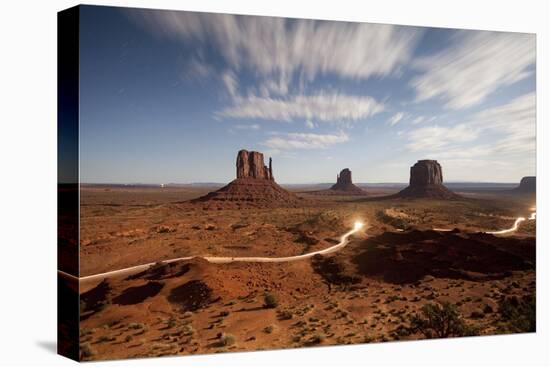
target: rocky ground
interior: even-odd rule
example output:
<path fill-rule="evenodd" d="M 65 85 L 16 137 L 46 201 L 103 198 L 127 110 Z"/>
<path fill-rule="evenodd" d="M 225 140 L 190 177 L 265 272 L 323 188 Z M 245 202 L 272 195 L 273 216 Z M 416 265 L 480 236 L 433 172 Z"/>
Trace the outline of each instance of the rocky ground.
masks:
<path fill-rule="evenodd" d="M 209 209 L 185 201 L 204 195 L 210 188 L 177 189 L 95 188 L 81 191 L 81 258 L 82 276 L 149 262 L 159 262 L 146 271 L 81 284 L 81 305 L 80 343 L 82 359 L 90 360 L 313 346 L 532 331 L 534 327 L 535 267 L 535 227 L 533 221 L 524 222 L 516 234 L 499 237 L 478 232 L 510 227 L 517 215 L 529 216 L 534 198 L 505 195 L 477 195 L 456 200 L 376 200 L 360 197 L 354 199 L 333 197 L 316 200 L 314 194 L 305 195 L 309 204 L 298 208 Z M 359 219 L 368 224 L 364 232 L 354 235 L 348 247 L 333 254 L 290 263 L 259 264 L 255 263 L 211 264 L 200 258 L 166 265 L 161 260 L 182 256 L 283 256 L 305 253 L 330 246 Z M 447 231 L 432 231 L 433 226 Z M 447 321 L 452 327 L 442 327 Z"/>

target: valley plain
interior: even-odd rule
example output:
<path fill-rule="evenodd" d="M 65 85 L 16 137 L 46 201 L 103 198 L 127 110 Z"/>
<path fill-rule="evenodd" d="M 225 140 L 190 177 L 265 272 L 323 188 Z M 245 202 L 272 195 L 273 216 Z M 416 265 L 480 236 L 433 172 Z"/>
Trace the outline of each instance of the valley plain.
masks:
<path fill-rule="evenodd" d="M 366 188 L 367 196 L 318 195 L 314 188 L 301 187 L 293 193 L 304 201 L 300 207 L 259 208 L 213 208 L 193 200 L 217 188 L 209 186 L 161 187 L 82 185 L 81 190 L 80 286 L 81 306 L 80 345 L 81 357 L 87 360 L 267 349 L 473 335 L 534 331 L 535 263 L 535 220 L 522 221 L 516 232 L 500 235 L 484 233 L 511 227 L 518 216 L 528 217 L 534 210 L 534 195 L 514 194 L 507 190 L 454 190 L 462 196 L 456 200 L 386 198 L 399 190 L 391 187 Z M 292 262 L 214 264 L 204 260 L 204 256 L 243 257 L 279 257 L 305 254 L 335 245 L 341 236 L 352 228 L 355 222 L 364 223 L 364 227 L 352 235 L 347 246 L 334 253 Z M 431 312 L 456 320 L 459 326 L 445 335 L 425 323 Z M 147 270 L 86 280 L 87 276 L 154 262 Z M 168 263 L 164 261 L 180 257 L 196 258 Z"/>

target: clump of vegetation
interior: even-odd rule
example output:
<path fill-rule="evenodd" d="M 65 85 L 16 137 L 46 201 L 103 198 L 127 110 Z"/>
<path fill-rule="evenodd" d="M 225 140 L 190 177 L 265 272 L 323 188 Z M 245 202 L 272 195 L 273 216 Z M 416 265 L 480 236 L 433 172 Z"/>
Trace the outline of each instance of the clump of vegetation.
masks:
<path fill-rule="evenodd" d="M 470 316 L 473 319 L 481 319 L 485 317 L 485 314 L 483 312 L 477 311 L 473 311 Z"/>
<path fill-rule="evenodd" d="M 222 333 L 219 338 L 219 345 L 222 346 L 230 346 L 236 343 L 234 342 L 236 341 L 234 336 L 230 334 Z"/>
<path fill-rule="evenodd" d="M 266 293 L 264 297 L 264 308 L 276 308 L 278 305 L 278 300 L 276 296 L 274 294 L 270 293 Z"/>
<path fill-rule="evenodd" d="M 158 233 L 166 233 L 175 232 L 176 230 L 177 229 L 173 228 L 163 225 L 161 225 L 157 227 L 156 226 L 155 231 Z"/>
<path fill-rule="evenodd" d="M 490 305 L 486 304 L 483 309 L 483 312 L 486 314 L 493 313 L 493 309 Z"/>
<path fill-rule="evenodd" d="M 439 304 L 426 304 L 421 309 L 421 313 L 413 315 L 410 319 L 410 323 L 409 332 L 414 333 L 421 332 L 427 338 L 440 338 L 455 337 L 477 335 L 477 330 L 467 325 L 460 314 L 456 306 L 450 303 L 446 302 Z"/>
<path fill-rule="evenodd" d="M 116 337 L 109 336 L 105 335 L 98 337 L 97 343 L 102 343 L 115 341 L 116 339 Z"/>
<path fill-rule="evenodd" d="M 95 352 L 88 342 L 80 345 L 80 359 L 88 359 L 95 355 Z"/>
<path fill-rule="evenodd" d="M 516 296 L 511 297 L 506 297 L 501 300 L 499 304 L 499 311 L 502 320 L 505 324 L 503 328 L 507 331 L 514 332 L 536 332 L 536 297 L 526 296 L 520 299 Z"/>
<path fill-rule="evenodd" d="M 278 319 L 281 320 L 289 320 L 293 318 L 293 315 L 291 311 L 287 310 L 283 310 L 283 311 L 278 312 Z"/>
<path fill-rule="evenodd" d="M 270 326 L 266 326 L 263 330 L 265 333 L 270 334 L 274 331 L 274 326 L 272 325 L 268 325 Z"/>
<path fill-rule="evenodd" d="M 401 218 L 395 217 L 389 216 L 391 215 L 386 214 L 386 212 L 382 210 L 378 210 L 376 213 L 376 218 L 379 222 L 390 225 L 396 228 L 401 229 L 405 229 L 408 227 L 408 223 L 404 220 Z"/>
<path fill-rule="evenodd" d="M 322 343 L 325 340 L 325 336 L 322 334 L 314 334 L 310 339 L 306 341 L 305 345 L 308 346 L 318 345 Z"/>
<path fill-rule="evenodd" d="M 145 327 L 145 325 L 141 323 L 132 323 L 128 324 L 128 329 L 138 330 L 146 328 Z"/>

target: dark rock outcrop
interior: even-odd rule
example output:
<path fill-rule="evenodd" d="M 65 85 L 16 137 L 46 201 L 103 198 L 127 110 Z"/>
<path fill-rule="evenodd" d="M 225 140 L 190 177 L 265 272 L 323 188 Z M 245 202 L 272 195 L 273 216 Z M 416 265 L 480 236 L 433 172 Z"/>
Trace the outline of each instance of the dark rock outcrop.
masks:
<path fill-rule="evenodd" d="M 394 196 L 409 198 L 426 198 L 449 199 L 455 199 L 461 197 L 443 185 L 443 178 L 441 165 L 435 160 L 420 160 L 410 168 L 410 179 L 409 186 L 398 193 Z"/>
<path fill-rule="evenodd" d="M 339 175 L 337 175 L 337 181 L 333 188 L 340 186 L 345 186 L 351 184 L 352 184 L 352 174 L 348 167 L 346 168 L 341 171 Z"/>
<path fill-rule="evenodd" d="M 521 179 L 519 186 L 514 189 L 514 192 L 523 193 L 535 193 L 536 191 L 536 176 L 526 176 Z"/>
<path fill-rule="evenodd" d="M 442 171 L 441 166 L 436 160 L 420 160 L 410 168 L 410 186 L 418 187 L 422 186 L 433 185 L 442 185 L 443 181 Z"/>
<path fill-rule="evenodd" d="M 344 168 L 337 177 L 337 182 L 329 190 L 325 190 L 325 193 L 329 194 L 331 191 L 335 194 L 350 195 L 365 195 L 366 193 L 365 191 L 353 184 L 352 179 L 352 172 L 348 168 Z"/>
<path fill-rule="evenodd" d="M 237 178 L 222 188 L 190 202 L 202 204 L 205 209 L 227 209 L 253 207 L 257 208 L 276 207 L 295 207 L 303 204 L 304 200 L 292 193 L 284 189 L 274 181 L 272 162 L 271 157 L 269 160 L 269 166 L 264 165 L 264 157 L 262 153 L 253 151 L 241 150 L 238 153 L 236 163 L 236 172 Z"/>
<path fill-rule="evenodd" d="M 536 241 L 534 237 L 519 238 L 515 237 L 498 237 L 483 233 L 467 233 L 458 231 L 444 232 L 414 230 L 401 233 L 387 232 L 377 236 L 370 237 L 357 248 L 352 261 L 358 266 L 358 273 L 370 278 L 382 279 L 387 282 L 401 284 L 414 283 L 428 276 L 449 279 L 463 279 L 473 281 L 479 281 L 495 279 L 501 279 L 511 276 L 513 271 L 522 271 L 534 269 L 536 253 Z"/>

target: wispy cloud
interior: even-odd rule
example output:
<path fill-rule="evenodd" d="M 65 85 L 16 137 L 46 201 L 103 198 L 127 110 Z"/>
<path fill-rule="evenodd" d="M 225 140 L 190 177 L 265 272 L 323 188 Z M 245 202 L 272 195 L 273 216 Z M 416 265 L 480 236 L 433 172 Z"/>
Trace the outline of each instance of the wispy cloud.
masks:
<path fill-rule="evenodd" d="M 458 109 L 474 106 L 479 104 L 486 100 L 487 96 L 501 87 L 512 84 L 527 77 L 532 72 L 529 68 L 535 63 L 535 36 L 530 34 L 475 31 L 463 31 L 456 34 L 448 48 L 434 55 L 416 61 L 415 66 L 424 73 L 412 79 L 411 84 L 416 90 L 418 102 L 433 98 L 439 98 L 444 101 L 447 108 Z"/>
<path fill-rule="evenodd" d="M 501 157 L 505 155 L 509 157 L 517 156 L 526 157 L 533 157 L 536 150 L 535 138 L 536 116 L 536 99 L 534 93 L 528 93 L 499 106 L 488 108 L 472 115 L 463 123 L 453 126 L 433 126 L 416 129 L 408 133 L 407 138 L 408 142 L 407 148 L 414 152 L 425 152 L 447 159 L 460 159 L 473 158 L 492 155 Z M 485 141 L 487 137 L 491 140 L 490 144 Z"/>
<path fill-rule="evenodd" d="M 416 125 L 417 124 L 421 123 L 421 122 L 425 121 L 425 117 L 423 116 L 420 116 L 416 117 L 416 118 L 412 120 L 412 124 Z"/>
<path fill-rule="evenodd" d="M 478 136 L 478 131 L 472 129 L 465 124 L 449 127 L 434 126 L 419 128 L 409 133 L 408 138 L 409 142 L 406 147 L 413 152 L 420 151 L 434 151 L 455 144 L 461 144 L 475 140 Z"/>
<path fill-rule="evenodd" d="M 349 136 L 342 132 L 335 134 L 324 134 L 302 133 L 292 133 L 274 136 L 265 141 L 263 145 L 267 146 L 268 148 L 281 151 L 286 150 L 309 149 L 325 149 L 336 144 L 343 143 L 349 141 Z"/>
<path fill-rule="evenodd" d="M 300 95 L 283 98 L 261 97 L 253 95 L 235 98 L 233 105 L 217 113 L 218 117 L 259 119 L 290 122 L 298 119 L 343 124 L 372 116 L 384 110 L 384 105 L 367 96 L 356 96 L 324 92 L 313 95 Z"/>
<path fill-rule="evenodd" d="M 221 77 L 224 85 L 228 93 L 232 98 L 236 98 L 238 95 L 238 81 L 235 73 L 229 70 L 229 71 L 224 72 Z"/>
<path fill-rule="evenodd" d="M 232 126 L 232 129 L 241 130 L 257 131 L 261 129 L 261 126 L 258 124 L 237 124 Z"/>
<path fill-rule="evenodd" d="M 403 119 L 405 113 L 399 112 L 395 114 L 388 120 L 388 123 L 392 126 L 396 125 L 399 122 Z"/>
<path fill-rule="evenodd" d="M 263 79 L 259 93 L 263 95 L 285 95 L 290 91 L 289 86 L 293 78 L 299 78 L 303 81 L 312 81 L 319 75 L 333 74 L 343 78 L 354 79 L 365 79 L 371 76 L 389 76 L 408 63 L 422 32 L 419 28 L 394 26 L 390 25 L 324 21 L 198 13 L 131 9 L 126 11 L 129 17 L 155 34 L 167 38 L 185 41 L 195 41 L 198 48 L 202 47 L 217 51 L 234 72 L 247 68 Z"/>

